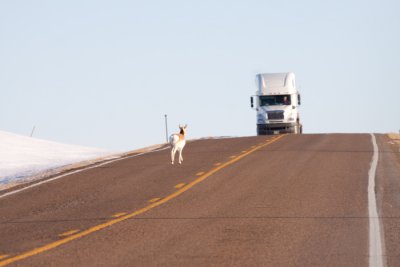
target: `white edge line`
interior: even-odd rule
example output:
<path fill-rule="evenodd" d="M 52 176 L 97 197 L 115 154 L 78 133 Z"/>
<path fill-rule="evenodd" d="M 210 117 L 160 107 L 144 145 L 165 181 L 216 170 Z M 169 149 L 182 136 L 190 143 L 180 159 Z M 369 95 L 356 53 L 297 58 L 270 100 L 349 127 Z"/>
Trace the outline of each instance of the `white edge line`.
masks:
<path fill-rule="evenodd" d="M 74 171 L 63 174 L 43 181 L 35 183 L 17 190 L 11 191 L 4 194 L 0 195 L 0 199 L 10 195 L 12 195 L 31 188 L 41 185 L 45 183 L 53 181 L 61 178 L 66 176 L 92 169 L 112 163 L 118 161 L 143 155 L 159 151 L 165 150 L 170 148 L 171 147 L 167 146 L 166 147 L 153 150 L 140 153 L 125 157 L 123 157 L 112 160 L 107 161 L 103 163 L 97 164 L 93 166 L 88 167 L 84 168 Z"/>
<path fill-rule="evenodd" d="M 378 215 L 376 198 L 375 187 L 375 180 L 379 154 L 378 146 L 377 145 L 375 135 L 371 134 L 372 141 L 373 147 L 373 155 L 370 168 L 368 174 L 368 202 L 369 224 L 369 267 L 383 267 L 384 257 L 382 247 L 382 240 L 380 226 L 381 226 L 380 219 Z"/>

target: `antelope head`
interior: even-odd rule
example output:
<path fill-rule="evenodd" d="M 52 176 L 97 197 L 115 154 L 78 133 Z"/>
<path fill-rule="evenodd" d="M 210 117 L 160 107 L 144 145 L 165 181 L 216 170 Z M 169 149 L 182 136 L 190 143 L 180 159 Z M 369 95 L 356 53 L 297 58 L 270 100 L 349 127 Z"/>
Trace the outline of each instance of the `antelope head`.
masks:
<path fill-rule="evenodd" d="M 185 135 L 186 133 L 187 124 L 183 125 L 180 124 L 179 126 L 180 130 L 180 134 Z"/>

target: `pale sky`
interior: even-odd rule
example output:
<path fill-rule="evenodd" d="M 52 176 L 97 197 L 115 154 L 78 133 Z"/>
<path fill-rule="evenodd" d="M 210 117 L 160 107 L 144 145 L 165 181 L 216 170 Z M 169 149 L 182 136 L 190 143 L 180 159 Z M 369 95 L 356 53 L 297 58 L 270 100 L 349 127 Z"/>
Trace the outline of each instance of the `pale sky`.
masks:
<path fill-rule="evenodd" d="M 274 1 L 95 1 L 76 0 L 62 1 L 0 0 L 0 130 L 26 135 L 36 126 L 34 137 L 65 143 L 117 150 L 127 150 L 165 142 L 164 113 L 169 115 L 169 132 L 176 131 L 179 123 L 188 123 L 188 139 L 212 136 L 247 136 L 256 134 L 256 113 L 250 108 L 249 97 L 256 92 L 255 75 L 262 72 L 294 72 L 302 97 L 300 114 L 305 133 L 399 132 L 400 126 L 400 1 L 396 0 Z"/>

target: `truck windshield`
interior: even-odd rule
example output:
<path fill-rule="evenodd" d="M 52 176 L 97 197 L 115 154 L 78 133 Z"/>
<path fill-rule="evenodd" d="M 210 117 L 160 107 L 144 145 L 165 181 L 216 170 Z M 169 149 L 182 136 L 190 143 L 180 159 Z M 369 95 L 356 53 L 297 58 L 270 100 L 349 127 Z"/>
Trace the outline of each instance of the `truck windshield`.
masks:
<path fill-rule="evenodd" d="M 290 95 L 270 95 L 266 96 L 260 96 L 260 105 L 263 106 L 282 105 L 291 105 L 291 100 Z"/>

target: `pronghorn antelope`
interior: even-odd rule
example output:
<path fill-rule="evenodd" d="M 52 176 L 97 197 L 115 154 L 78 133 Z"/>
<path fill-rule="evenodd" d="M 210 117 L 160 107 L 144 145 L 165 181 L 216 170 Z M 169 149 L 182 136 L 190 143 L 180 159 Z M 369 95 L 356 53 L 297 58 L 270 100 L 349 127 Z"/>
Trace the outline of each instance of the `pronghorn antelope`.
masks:
<path fill-rule="evenodd" d="M 169 140 L 172 148 L 171 151 L 171 163 L 174 164 L 175 153 L 178 151 L 179 153 L 179 165 L 183 161 L 182 152 L 183 149 L 186 143 L 186 142 L 185 138 L 187 125 L 184 126 L 180 125 L 179 124 L 180 132 L 178 135 L 177 133 L 171 135 Z"/>

